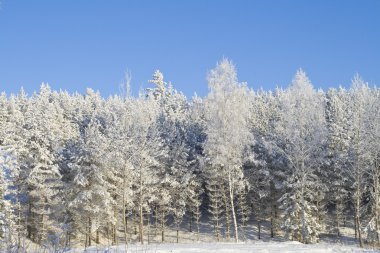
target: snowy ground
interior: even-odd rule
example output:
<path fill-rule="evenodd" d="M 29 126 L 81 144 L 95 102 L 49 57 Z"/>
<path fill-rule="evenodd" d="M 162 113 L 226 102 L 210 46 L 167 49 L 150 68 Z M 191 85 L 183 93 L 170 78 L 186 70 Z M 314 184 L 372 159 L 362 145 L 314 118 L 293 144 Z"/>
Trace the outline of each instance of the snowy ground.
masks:
<path fill-rule="evenodd" d="M 119 239 L 119 246 L 112 246 L 108 247 L 104 245 L 111 245 L 111 241 L 105 238 L 100 238 L 100 245 L 84 249 L 84 240 L 72 242 L 71 250 L 63 251 L 66 253 L 80 253 L 84 252 L 93 253 L 183 253 L 255 253 L 267 252 L 269 253 L 304 252 L 316 253 L 331 252 L 380 252 L 380 249 L 372 249 L 366 244 L 366 248 L 362 249 L 358 247 L 358 243 L 354 236 L 353 224 L 347 221 L 347 227 L 341 228 L 341 236 L 339 237 L 325 229 L 325 233 L 320 235 L 321 242 L 316 244 L 311 244 L 307 245 L 285 239 L 281 234 L 277 234 L 275 238 L 270 237 L 269 223 L 263 222 L 261 232 L 261 239 L 258 239 L 258 231 L 254 222 L 247 227 L 245 232 L 240 234 L 242 240 L 247 241 L 236 244 L 231 242 L 232 239 L 227 240 L 222 230 L 221 243 L 215 243 L 216 239 L 209 224 L 202 222 L 200 228 L 201 232 L 198 239 L 195 232 L 189 232 L 185 221 L 179 235 L 179 244 L 176 243 L 176 230 L 168 227 L 165 233 L 165 243 L 161 243 L 161 235 L 159 231 L 154 233 L 154 227 L 147 227 L 144 239 L 145 244 L 141 245 L 138 241 L 138 236 L 132 227 L 128 234 L 128 245 L 125 246 L 121 236 Z M 54 252 L 42 248 L 35 244 L 31 243 L 27 251 L 29 253 L 43 253 Z"/>
<path fill-rule="evenodd" d="M 105 247 L 100 248 L 93 247 L 89 248 L 85 251 L 82 249 L 71 250 L 70 253 L 81 252 L 102 252 L 112 253 L 116 252 L 145 253 L 218 253 L 266 253 L 266 252 L 270 253 L 303 252 L 318 253 L 333 252 L 380 252 L 379 250 L 369 249 L 361 249 L 356 246 L 351 246 L 336 244 L 322 243 L 310 245 L 306 245 L 296 242 L 254 242 L 250 243 L 241 243 L 237 244 L 231 243 L 206 243 L 184 244 L 160 244 L 138 245 L 139 244 L 128 245 L 126 249 L 124 245 L 118 247 L 114 246 L 109 248 Z"/>

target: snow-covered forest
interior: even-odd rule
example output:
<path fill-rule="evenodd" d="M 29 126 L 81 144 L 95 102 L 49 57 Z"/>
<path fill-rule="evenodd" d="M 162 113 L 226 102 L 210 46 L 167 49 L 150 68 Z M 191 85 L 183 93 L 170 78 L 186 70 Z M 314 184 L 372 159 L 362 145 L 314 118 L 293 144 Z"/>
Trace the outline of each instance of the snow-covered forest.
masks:
<path fill-rule="evenodd" d="M 188 99 L 169 82 L 165 81 L 162 73 L 157 70 L 150 81 L 150 87 L 136 96 L 131 96 L 128 79 L 123 93 L 105 99 L 99 93 L 89 89 L 83 94 L 54 91 L 46 84 L 42 84 L 38 92 L 27 96 L 22 89 L 17 95 L 3 93 L 0 97 L 0 250 L 12 248 L 23 249 L 28 241 L 55 248 L 73 245 L 89 246 L 109 242 L 114 245 L 124 244 L 133 240 L 146 244 L 154 235 L 165 243 L 168 231 L 175 231 L 177 242 L 181 242 L 181 234 L 186 230 L 194 233 L 194 242 L 206 231 L 200 228 L 201 223 L 209 228 L 207 234 L 216 242 L 244 242 L 249 235 L 248 225 L 256 227 L 260 239 L 263 223 L 269 229 L 268 235 L 306 243 L 317 243 L 322 233 L 340 237 L 344 228 L 352 227 L 359 246 L 380 244 L 380 89 L 370 86 L 358 76 L 354 77 L 350 88 L 329 89 L 325 91 L 315 89 L 304 71 L 298 70 L 288 88 L 271 91 L 250 89 L 246 84 L 238 81 L 236 69 L 230 61 L 223 59 L 208 75 L 209 92 L 207 96 Z"/>

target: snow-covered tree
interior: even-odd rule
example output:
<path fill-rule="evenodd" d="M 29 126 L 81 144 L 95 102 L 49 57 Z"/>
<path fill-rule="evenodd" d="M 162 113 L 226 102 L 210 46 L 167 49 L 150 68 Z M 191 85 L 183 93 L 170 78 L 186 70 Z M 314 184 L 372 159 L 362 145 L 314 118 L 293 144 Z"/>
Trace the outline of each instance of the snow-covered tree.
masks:
<path fill-rule="evenodd" d="M 248 102 L 249 100 L 247 95 L 249 92 L 245 84 L 239 83 L 234 65 L 225 58 L 209 73 L 208 80 L 210 92 L 206 100 L 206 120 L 207 124 L 206 129 L 207 138 L 204 146 L 204 150 L 210 164 L 218 169 L 220 174 L 226 175 L 228 196 L 234 228 L 235 241 L 239 241 L 237 221 L 234 202 L 238 189 L 242 187 L 241 183 L 243 175 L 242 169 L 243 161 L 243 151 L 251 141 L 250 132 L 247 126 L 249 114 Z"/>
<path fill-rule="evenodd" d="M 201 184 L 199 179 L 194 179 L 190 181 L 190 183 L 186 186 L 188 187 L 187 192 L 188 193 L 186 202 L 187 202 L 189 217 L 189 231 L 193 233 L 193 220 L 195 220 L 196 227 L 197 241 L 199 241 L 200 226 L 200 221 L 202 213 L 201 209 L 202 201 L 202 195 L 204 191 Z"/>
<path fill-rule="evenodd" d="M 222 186 L 220 185 L 221 179 L 218 175 L 218 169 L 213 166 L 208 165 L 205 175 L 207 179 L 206 190 L 207 195 L 208 199 L 208 210 L 211 215 L 209 220 L 212 222 L 215 238 L 220 242 L 220 236 L 222 225 L 223 211 L 224 207 L 223 200 Z"/>
<path fill-rule="evenodd" d="M 351 188 L 350 190 L 354 209 L 355 238 L 359 238 L 359 243 L 361 247 L 363 246 L 362 225 L 362 214 L 363 200 L 365 191 L 365 187 L 367 179 L 367 173 L 369 166 L 370 155 L 366 139 L 367 134 L 366 119 L 366 111 L 367 109 L 371 91 L 367 84 L 357 75 L 356 75 L 352 81 L 352 85 L 350 89 L 350 122 L 350 144 L 348 152 L 349 157 L 350 169 L 349 177 Z"/>
<path fill-rule="evenodd" d="M 276 236 L 281 224 L 287 238 L 307 243 L 317 242 L 321 231 L 341 234 L 342 227 L 352 225 L 344 218 L 352 216 L 356 236 L 362 246 L 365 241 L 380 245 L 379 217 L 380 213 L 380 121 L 380 93 L 378 88 L 370 86 L 357 76 L 353 79 L 351 89 L 331 89 L 326 92 L 314 90 L 310 81 L 302 70 L 298 71 L 288 89 L 272 91 L 250 91 L 245 84 L 238 82 L 235 68 L 229 60 L 222 60 L 208 75 L 209 93 L 204 99 L 196 96 L 189 100 L 164 79 L 163 74 L 157 70 L 149 82 L 154 85 L 135 98 L 128 92 L 105 99 L 99 93 L 89 88 L 84 94 L 53 91 L 44 83 L 38 92 L 28 97 L 22 89 L 17 95 L 0 94 L 0 230 L 1 250 L 25 251 L 29 239 L 45 248 L 53 246 L 52 250 L 78 242 L 88 246 L 94 242 L 118 244 L 120 238 L 125 244 L 137 240 L 142 243 L 152 240 L 150 230 L 151 218 L 155 219 L 155 227 L 163 242 L 169 229 L 177 232 L 177 243 L 185 220 L 187 229 L 199 240 L 201 219 L 209 222 L 218 241 L 234 236 L 236 241 L 247 238 L 251 230 L 245 228 L 257 225 L 259 239 L 270 221 L 270 237 Z M 333 218 L 334 222 L 327 224 L 328 218 Z"/>
<path fill-rule="evenodd" d="M 160 178 L 164 179 L 160 187 L 163 191 L 167 191 L 171 199 L 171 203 L 168 207 L 172 216 L 173 216 L 177 231 L 177 242 L 178 240 L 179 227 L 187 208 L 186 203 L 187 198 L 199 191 L 192 190 L 189 186 L 195 179 L 195 171 L 198 160 L 196 150 L 197 141 L 193 131 L 197 129 L 197 125 L 190 121 L 191 112 L 189 109 L 189 105 L 184 95 L 173 88 L 171 84 L 167 85 L 164 81 L 162 73 L 156 71 L 151 81 L 156 87 L 148 90 L 147 96 L 154 99 L 159 106 L 159 116 L 156 123 L 160 136 L 163 141 L 164 148 L 168 153 L 160 158 L 161 164 Z"/>
<path fill-rule="evenodd" d="M 39 93 L 34 95 L 30 100 L 30 104 L 25 112 L 24 137 L 26 141 L 26 146 L 29 152 L 24 164 L 28 171 L 27 179 L 29 212 L 30 217 L 29 220 L 28 234 L 33 240 L 40 243 L 45 242 L 59 232 L 59 224 L 56 216 L 59 212 L 60 208 L 59 192 L 62 186 L 61 181 L 61 176 L 57 162 L 57 155 L 63 144 L 60 139 L 62 131 L 66 130 L 62 114 L 62 110 L 54 101 L 52 97 L 52 93 L 49 86 L 42 84 Z"/>
<path fill-rule="evenodd" d="M 14 244 L 13 240 L 14 232 L 14 219 L 13 214 L 12 205 L 11 201 L 6 197 L 9 193 L 9 188 L 8 190 L 9 185 L 8 181 L 9 181 L 11 167 L 15 167 L 15 160 L 12 156 L 12 152 L 3 147 L 0 150 L 0 250 L 7 250 L 2 246 Z"/>
<path fill-rule="evenodd" d="M 134 125 L 132 153 L 131 161 L 136 179 L 135 186 L 136 208 L 139 218 L 139 239 L 142 244 L 144 241 L 144 213 L 146 212 L 150 213 L 150 209 L 152 202 L 158 198 L 156 190 L 156 186 L 159 182 L 157 176 L 160 165 L 160 157 L 165 155 L 165 149 L 163 149 L 162 141 L 155 125 L 157 118 L 157 104 L 151 99 L 146 100 L 140 100 L 136 101 L 133 122 Z"/>
<path fill-rule="evenodd" d="M 16 248 L 21 251 L 25 244 L 26 230 L 28 222 L 27 210 L 28 210 L 26 197 L 28 193 L 27 180 L 29 170 L 27 167 L 26 168 L 29 154 L 27 141 L 24 135 L 25 132 L 24 127 L 24 116 L 28 103 L 25 93 L 24 93 L 22 89 L 18 96 L 10 95 L 7 106 L 8 112 L 8 117 L 7 121 L 4 121 L 6 127 L 5 136 L 3 140 L 3 146 L 7 151 L 12 159 L 12 166 L 8 166 L 9 186 L 10 191 L 9 194 L 12 201 L 12 207 L 14 216 L 14 237 L 17 239 Z"/>
<path fill-rule="evenodd" d="M 370 95 L 366 99 L 368 103 L 367 111 L 365 111 L 366 133 L 365 139 L 367 144 L 369 163 L 368 176 L 369 178 L 366 184 L 370 194 L 368 203 L 369 207 L 369 221 L 366 227 L 367 237 L 367 241 L 380 245 L 380 222 L 379 218 L 380 212 L 380 94 L 379 90 L 372 90 Z"/>
<path fill-rule="evenodd" d="M 314 89 L 304 71 L 298 70 L 289 88 L 284 92 L 280 94 L 281 112 L 280 116 L 281 118 L 276 130 L 278 135 L 281 136 L 281 142 L 278 146 L 284 157 L 286 158 L 288 165 L 287 177 L 285 183 L 285 192 L 281 199 L 284 215 L 283 226 L 288 237 L 306 243 L 317 242 L 321 226 L 316 215 L 318 210 L 316 205 L 317 191 L 319 182 L 317 174 L 317 170 L 320 166 L 321 150 L 325 141 L 324 110 L 321 96 Z"/>
<path fill-rule="evenodd" d="M 239 226 L 241 235 L 244 240 L 246 239 L 246 229 L 248 224 L 249 218 L 250 220 L 251 209 L 249 205 L 248 194 L 249 190 L 249 186 L 248 181 L 245 181 L 245 186 L 239 188 L 237 195 L 238 195 L 237 200 L 237 211 L 240 223 Z"/>
<path fill-rule="evenodd" d="M 340 228 L 342 226 L 344 218 L 344 211 L 347 206 L 349 193 L 348 188 L 348 183 L 350 167 L 349 165 L 348 152 L 350 144 L 350 126 L 349 121 L 350 115 L 349 96 L 347 91 L 340 87 L 338 90 L 332 89 L 328 90 L 326 97 L 326 118 L 328 133 L 327 144 L 328 142 L 328 158 L 330 170 L 328 174 L 328 183 L 330 186 L 330 193 L 331 199 L 328 201 L 333 201 L 335 204 L 336 231 L 339 237 L 341 235 Z"/>
<path fill-rule="evenodd" d="M 284 167 L 282 156 L 276 149 L 276 145 L 279 136 L 275 135 L 275 128 L 279 119 L 279 102 L 276 96 L 271 92 L 266 92 L 261 90 L 251 96 L 251 101 L 250 128 L 255 138 L 251 148 L 247 153 L 245 164 L 245 174 L 249 182 L 250 189 L 249 196 L 250 203 L 252 206 L 253 213 L 258 225 L 258 237 L 260 240 L 261 234 L 261 223 L 266 220 L 270 220 L 271 226 L 271 237 L 274 237 L 275 233 L 278 229 L 278 205 L 277 201 L 280 193 L 280 184 L 284 179 L 280 168 Z"/>
<path fill-rule="evenodd" d="M 128 98 L 123 101 L 121 100 L 116 100 L 111 111 L 112 119 L 109 124 L 108 130 L 110 151 L 107 154 L 109 165 L 113 167 L 115 172 L 115 178 L 114 182 L 115 186 L 115 201 L 120 204 L 116 207 L 119 209 L 120 217 L 120 221 L 122 219 L 124 240 L 126 244 L 128 240 L 128 217 L 130 213 L 134 208 L 133 185 L 136 179 L 133 173 L 133 166 L 130 160 L 133 158 L 134 152 L 133 146 L 135 142 L 134 137 L 137 130 L 134 123 L 135 117 L 133 116 L 136 112 L 134 100 Z"/>
<path fill-rule="evenodd" d="M 113 217 L 113 213 L 111 208 L 113 200 L 110 194 L 109 173 L 107 165 L 103 163 L 103 158 L 105 147 L 107 143 L 104 133 L 104 126 L 96 119 L 92 119 L 84 130 L 81 139 L 67 152 L 71 152 L 71 160 L 69 164 L 73 178 L 68 195 L 69 200 L 68 208 L 75 222 L 75 229 L 80 233 L 86 235 L 85 245 L 90 246 L 93 237 L 100 229 L 109 226 L 104 222 L 114 223 Z"/>

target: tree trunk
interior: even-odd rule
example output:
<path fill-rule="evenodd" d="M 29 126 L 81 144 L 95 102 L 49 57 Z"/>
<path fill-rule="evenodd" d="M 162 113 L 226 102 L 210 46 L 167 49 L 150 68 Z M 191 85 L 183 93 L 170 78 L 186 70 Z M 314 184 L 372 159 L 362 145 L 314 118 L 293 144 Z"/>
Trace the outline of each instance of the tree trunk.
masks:
<path fill-rule="evenodd" d="M 220 209 L 219 200 L 217 196 L 214 201 L 215 201 L 215 206 L 217 210 L 216 209 L 214 220 L 214 229 L 215 237 L 216 237 L 218 242 L 220 241 L 219 228 L 219 218 L 220 220 L 219 213 L 219 207 Z M 214 192 L 217 192 L 218 190 L 216 185 L 214 185 L 213 188 L 214 188 Z"/>
<path fill-rule="evenodd" d="M 259 219 L 258 221 L 258 238 L 260 241 L 261 237 L 261 223 Z"/>
<path fill-rule="evenodd" d="M 302 179 L 301 184 L 301 214 L 302 232 L 302 243 L 306 243 L 307 237 L 306 218 L 306 213 L 305 208 L 306 204 L 305 199 L 305 174 L 306 174 L 304 165 L 304 161 L 302 161 L 301 164 Z"/>
<path fill-rule="evenodd" d="M 91 244 L 91 230 L 92 222 L 91 224 L 91 219 L 89 216 L 88 221 L 88 245 L 90 248 Z"/>
<path fill-rule="evenodd" d="M 217 239 L 217 243 L 218 242 L 220 241 L 219 232 L 218 225 L 219 227 L 218 221 L 219 220 L 217 220 L 214 226 L 215 230 L 215 235 Z"/>
<path fill-rule="evenodd" d="M 84 244 L 85 250 L 88 246 L 88 235 L 86 231 L 85 240 L 85 246 Z"/>
<path fill-rule="evenodd" d="M 340 227 L 341 223 L 340 225 L 341 213 L 341 205 L 340 201 L 342 201 L 338 199 L 336 202 L 336 216 L 337 236 L 339 237 L 341 236 L 340 231 Z"/>
<path fill-rule="evenodd" d="M 227 198 L 227 192 L 226 194 L 224 190 L 223 194 L 223 198 L 225 206 L 226 212 L 226 237 L 229 242 L 230 239 L 230 219 L 229 210 L 229 206 Z"/>
<path fill-rule="evenodd" d="M 276 222 L 278 217 L 277 216 L 277 205 L 273 205 L 273 212 L 271 222 L 271 233 L 272 239 L 275 235 L 276 231 L 277 228 L 276 227 Z"/>
<path fill-rule="evenodd" d="M 133 211 L 133 215 L 134 219 L 133 217 L 133 223 L 135 231 L 135 235 L 137 235 L 137 211 Z"/>
<path fill-rule="evenodd" d="M 271 224 L 271 238 L 274 238 L 274 230 L 273 226 L 274 226 L 273 222 L 273 218 L 272 216 L 270 220 Z"/>
<path fill-rule="evenodd" d="M 158 216 L 159 218 L 159 212 L 158 207 L 156 204 L 155 211 L 155 236 L 157 236 L 158 229 L 159 225 Z"/>
<path fill-rule="evenodd" d="M 143 236 L 143 224 L 143 197 L 142 180 L 142 176 L 141 165 L 140 167 L 139 179 L 140 181 L 140 192 L 139 209 L 139 217 L 140 215 L 139 224 L 139 239 L 142 245 L 143 243 L 144 245 Z"/>
<path fill-rule="evenodd" d="M 376 232 L 377 240 L 377 244 L 380 245 L 380 241 L 379 228 L 379 219 L 378 212 L 376 212 L 376 219 L 375 217 L 376 221 L 375 219 L 376 225 Z"/>
<path fill-rule="evenodd" d="M 17 201 L 18 207 L 18 220 L 17 224 L 18 222 L 17 234 L 18 238 L 17 242 L 18 250 L 21 246 L 21 230 L 20 232 L 21 228 L 21 207 L 20 196 L 20 192 L 18 189 L 17 197 L 18 203 Z"/>
<path fill-rule="evenodd" d="M 42 214 L 41 220 L 42 218 L 41 224 L 42 222 L 42 227 L 40 233 L 39 240 L 39 244 L 41 244 L 41 243 L 45 238 L 44 239 L 45 235 L 45 214 Z"/>
<path fill-rule="evenodd" d="M 140 244 L 144 244 L 143 237 L 143 212 L 142 203 L 140 203 L 140 211 L 139 209 L 140 215 L 139 230 L 139 241 L 142 243 Z"/>
<path fill-rule="evenodd" d="M 123 211 L 122 209 L 123 215 L 123 224 L 124 236 L 125 244 L 127 244 L 127 221 L 126 204 L 126 198 L 125 194 L 126 182 L 125 170 L 124 169 L 123 182 Z"/>
<path fill-rule="evenodd" d="M 150 244 L 150 231 L 151 227 L 150 222 L 151 224 L 150 218 L 151 214 L 149 213 L 146 214 L 147 218 L 147 243 Z"/>
<path fill-rule="evenodd" d="M 233 187 L 232 182 L 231 173 L 229 170 L 228 175 L 229 189 L 229 193 L 230 199 L 232 214 L 234 224 L 235 234 L 235 242 L 237 242 L 239 241 L 238 234 L 238 229 L 236 217 L 234 204 Z"/>
<path fill-rule="evenodd" d="M 113 233 L 113 245 L 116 245 L 117 243 L 117 233 L 116 226 L 114 223 L 112 227 Z"/>
<path fill-rule="evenodd" d="M 356 214 L 354 216 L 354 225 L 355 235 L 355 239 L 357 239 L 357 225 Z M 354 212 L 356 213 L 356 211 Z"/>
<path fill-rule="evenodd" d="M 360 223 L 359 216 L 357 216 L 356 219 L 357 226 L 358 230 L 359 242 L 360 247 L 363 247 L 363 243 L 361 234 Z"/>
<path fill-rule="evenodd" d="M 32 217 L 32 213 L 31 211 L 32 207 L 29 199 L 28 202 L 28 215 L 26 215 L 25 220 L 27 231 L 27 237 L 28 239 L 32 239 L 32 230 L 31 226 L 28 221 L 28 219 L 31 215 Z"/>
<path fill-rule="evenodd" d="M 165 240 L 164 231 L 164 224 L 165 226 L 164 221 L 165 217 L 164 216 L 164 211 L 162 206 L 161 208 L 161 228 L 162 238 L 162 242 L 166 241 Z"/>
<path fill-rule="evenodd" d="M 356 199 L 355 216 L 355 229 L 359 238 L 359 243 L 360 247 L 363 247 L 363 245 L 361 233 L 360 214 L 360 210 L 361 190 L 360 186 L 361 180 L 361 176 L 359 173 L 359 168 L 357 168 L 356 171 L 357 171 L 356 180 L 357 185 L 356 186 L 355 201 Z"/>
<path fill-rule="evenodd" d="M 193 214 L 194 213 L 190 212 L 189 225 L 189 232 L 192 232 L 192 224 Z"/>
<path fill-rule="evenodd" d="M 199 219 L 198 214 L 196 219 L 197 231 L 197 241 L 199 241 Z"/>
<path fill-rule="evenodd" d="M 379 193 L 379 170 L 378 161 L 379 160 L 375 159 L 374 168 L 374 187 L 375 211 L 375 227 L 376 231 L 377 245 L 380 246 L 379 224 L 379 196 L 380 198 Z"/>

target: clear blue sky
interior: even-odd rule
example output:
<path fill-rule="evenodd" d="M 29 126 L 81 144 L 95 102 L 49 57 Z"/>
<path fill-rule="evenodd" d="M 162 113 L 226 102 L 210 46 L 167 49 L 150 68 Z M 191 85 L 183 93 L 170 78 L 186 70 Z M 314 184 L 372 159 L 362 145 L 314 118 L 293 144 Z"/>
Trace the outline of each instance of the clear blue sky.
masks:
<path fill-rule="evenodd" d="M 84 92 L 87 86 L 101 92 L 103 96 L 118 93 L 126 68 L 131 71 L 134 94 L 141 87 L 147 87 L 147 83 L 155 69 L 160 69 L 167 80 L 171 80 L 176 88 L 190 97 L 195 91 L 202 96 L 207 93 L 206 73 L 223 57 L 229 58 L 236 64 L 240 81 L 247 81 L 250 87 L 272 89 L 277 86 L 287 87 L 297 69 L 303 67 L 317 88 L 335 87 L 341 84 L 348 86 L 351 79 L 357 71 L 368 83 L 380 85 L 380 0 L 358 0 L 272 1 L 264 0 L 260 1 L 176 0 L 149 1 L 63 0 L 0 0 L 0 91 L 17 92 L 22 85 L 29 94 L 38 89 L 42 82 L 47 82 L 55 89 Z"/>

